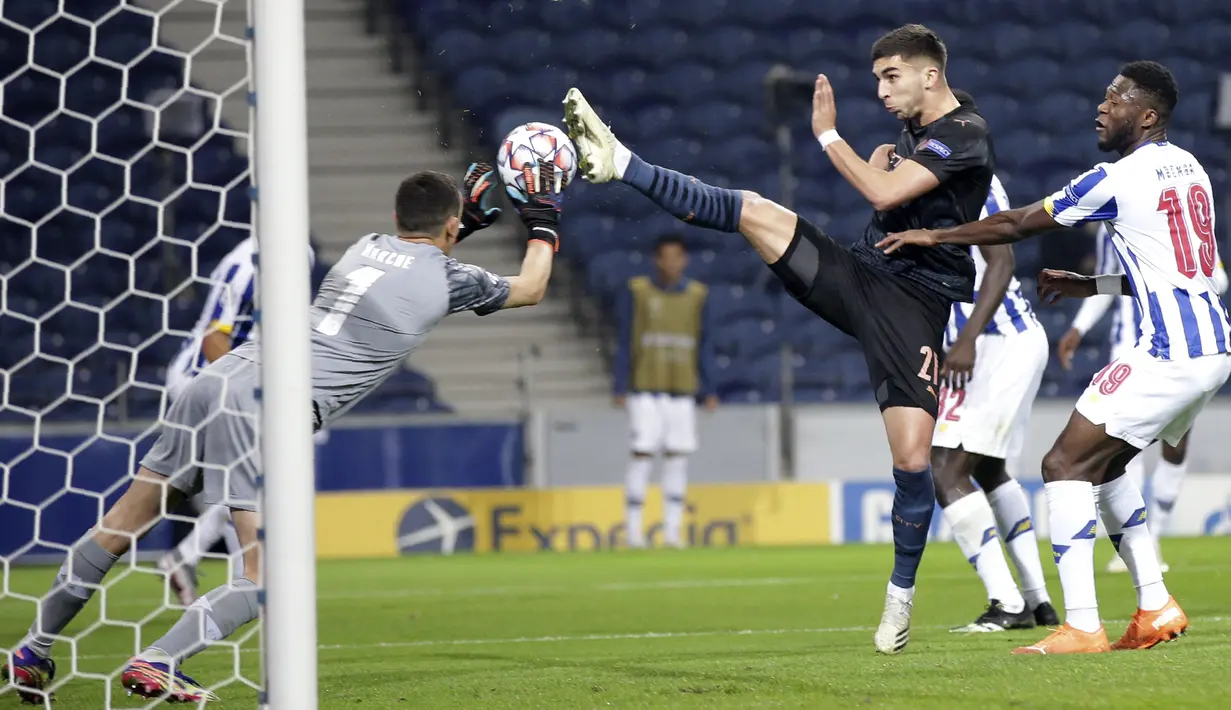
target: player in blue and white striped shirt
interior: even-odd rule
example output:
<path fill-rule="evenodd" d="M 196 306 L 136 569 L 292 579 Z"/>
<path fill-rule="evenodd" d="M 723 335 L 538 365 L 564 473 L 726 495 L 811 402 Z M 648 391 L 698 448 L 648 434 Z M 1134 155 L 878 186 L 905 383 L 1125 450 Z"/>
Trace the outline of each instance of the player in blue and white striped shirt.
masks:
<path fill-rule="evenodd" d="M 1027 495 L 1010 473 L 1006 461 L 1016 461 L 1022 448 L 1031 410 L 1047 363 L 1049 342 L 1014 274 L 1015 260 L 1011 246 L 970 247 L 976 270 L 974 303 L 954 302 L 945 338 L 946 353 L 932 453 L 933 477 L 938 502 L 961 550 L 987 587 L 989 606 L 974 622 L 953 631 L 980 633 L 1058 624 L 1058 619 L 1047 592 Z M 1008 208 L 1009 204 L 1000 180 L 994 177 L 981 218 Z M 1020 591 L 1001 551 L 998 529 L 1023 582 Z"/>
<path fill-rule="evenodd" d="M 1046 269 L 1040 274 L 1039 294 L 1046 302 L 1065 297 L 1086 298 L 1099 294 L 1132 295 L 1142 315 L 1141 333 L 1134 348 L 1099 372 L 1079 399 L 1070 420 L 1043 462 L 1053 550 L 1065 597 L 1066 624 L 1044 640 L 1014 651 L 1026 654 L 1084 653 L 1147 648 L 1180 637 L 1190 620 L 1166 588 L 1147 520 L 1146 506 L 1139 487 L 1124 472 L 1125 465 L 1158 438 L 1176 446 L 1192 426 L 1193 420 L 1231 375 L 1231 319 L 1219 297 L 1214 271 L 1218 262 L 1211 180 L 1193 154 L 1168 142 L 1167 127 L 1180 95 L 1173 74 L 1155 61 L 1127 63 L 1107 87 L 1094 122 L 1100 150 L 1118 154 L 1117 161 L 1099 164 L 1041 202 L 949 229 L 892 234 L 877 244 L 889 254 L 906 245 L 1008 244 L 1038 232 L 1105 222 L 1125 273 L 1090 276 Z M 1093 566 L 1094 544 L 1100 520 L 1128 566 L 1137 594 L 1137 611 L 1121 639 L 1110 645 L 1099 616 Z"/>
<path fill-rule="evenodd" d="M 167 370 L 166 388 L 169 400 L 174 400 L 203 368 L 252 338 L 255 327 L 254 319 L 256 271 L 253 259 L 255 244 L 254 237 L 248 237 L 230 251 L 210 274 L 210 291 L 195 326 Z M 196 568 L 202 557 L 220 538 L 224 540 L 235 572 L 242 577 L 242 559 L 240 544 L 230 520 L 228 508 L 221 506 L 205 506 L 193 499 L 199 514 L 192 532 L 183 539 L 175 549 L 159 560 L 159 567 L 167 573 L 170 584 L 185 605 L 193 604 L 197 597 Z M 310 263 L 314 264 L 315 254 L 309 251 Z"/>
<path fill-rule="evenodd" d="M 1110 358 L 1112 362 L 1122 359 L 1136 344 L 1140 336 L 1143 314 L 1132 297 L 1101 294 L 1085 300 L 1074 318 L 1070 329 L 1057 344 L 1057 355 L 1064 370 L 1071 369 L 1073 357 L 1085 334 L 1111 309 Z M 1186 459 L 1189 434 L 1185 435 L 1175 447 L 1163 441 L 1161 456 L 1152 476 L 1152 494 L 1147 517 L 1157 545 L 1158 539 L 1165 532 L 1172 509 L 1179 494 L 1187 468 Z M 1096 274 L 1123 274 L 1123 269 L 1112 242 L 1112 236 L 1105 225 L 1100 223 L 1092 231 L 1096 238 Z M 1126 465 L 1126 474 L 1141 488 L 1145 484 L 1145 460 L 1139 455 Z M 1228 286 L 1228 278 L 1220 258 L 1215 264 L 1213 276 L 1218 292 L 1225 293 Z M 1106 570 L 1112 573 L 1128 572 L 1127 564 L 1115 553 Z M 1168 565 L 1162 561 L 1161 549 L 1158 553 L 1162 572 L 1168 571 Z"/>

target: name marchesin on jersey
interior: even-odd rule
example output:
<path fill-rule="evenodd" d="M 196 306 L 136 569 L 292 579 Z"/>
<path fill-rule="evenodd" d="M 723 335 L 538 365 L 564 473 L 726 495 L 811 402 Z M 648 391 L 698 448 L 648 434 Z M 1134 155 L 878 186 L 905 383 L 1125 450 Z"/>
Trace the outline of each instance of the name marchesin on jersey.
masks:
<path fill-rule="evenodd" d="M 1198 169 L 1195 163 L 1189 162 L 1181 164 L 1163 166 L 1156 169 L 1156 179 L 1160 181 L 1170 180 L 1180 177 L 1198 175 Z"/>
<path fill-rule="evenodd" d="M 403 254 L 389 250 L 381 249 L 373 244 L 367 244 L 360 255 L 383 264 L 398 268 L 408 269 L 413 262 L 415 257 L 411 255 Z"/>

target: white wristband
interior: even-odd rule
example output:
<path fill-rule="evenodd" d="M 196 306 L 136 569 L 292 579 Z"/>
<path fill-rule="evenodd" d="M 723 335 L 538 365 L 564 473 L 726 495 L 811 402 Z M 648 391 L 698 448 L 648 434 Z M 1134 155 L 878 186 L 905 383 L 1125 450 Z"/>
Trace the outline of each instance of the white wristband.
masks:
<path fill-rule="evenodd" d="M 823 150 L 826 149 L 832 144 L 842 139 L 836 129 L 830 129 L 823 132 L 818 136 L 818 140 Z"/>
<path fill-rule="evenodd" d="M 1113 274 L 1095 275 L 1096 292 L 1099 294 L 1112 295 L 1118 296 L 1123 295 L 1122 286 L 1122 276 Z"/>

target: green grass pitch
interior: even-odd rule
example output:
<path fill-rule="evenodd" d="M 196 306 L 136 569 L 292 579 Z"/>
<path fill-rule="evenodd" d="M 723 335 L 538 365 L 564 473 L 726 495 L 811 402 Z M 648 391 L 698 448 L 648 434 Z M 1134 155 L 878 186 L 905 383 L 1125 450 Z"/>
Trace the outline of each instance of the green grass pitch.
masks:
<path fill-rule="evenodd" d="M 947 628 L 970 621 L 984 604 L 982 587 L 953 544 L 930 545 L 920 575 L 911 645 L 898 657 L 876 655 L 871 640 L 893 554 L 888 546 L 863 546 L 401 558 L 396 560 L 322 562 L 319 569 L 320 708 L 865 708 L 922 709 L 1136 708 L 1164 704 L 1170 708 L 1216 708 L 1231 704 L 1231 542 L 1226 537 L 1167 541 L 1168 584 L 1193 621 L 1188 636 L 1150 651 L 1071 657 L 1014 657 L 1011 648 L 1043 637 L 1040 631 L 969 636 L 949 634 Z M 107 618 L 127 626 L 95 626 L 101 606 L 97 597 L 68 632 L 79 635 L 79 672 L 114 673 L 141 638 L 152 641 L 175 619 L 175 611 L 154 612 L 162 593 L 158 577 L 131 573 L 106 593 Z M 259 671 L 256 636 L 249 633 L 240 653 L 214 649 L 189 661 L 186 671 L 217 689 L 223 708 L 254 708 Z M 112 679 L 77 677 L 59 688 L 58 709 L 142 708 Z M 1099 575 L 1100 602 L 1110 638 L 1118 638 L 1136 604 L 1128 577 Z M 31 619 L 31 604 L 0 595 L 0 644 L 16 643 Z M 35 595 L 45 590 L 55 571 L 49 568 L 14 568 L 9 589 Z M 72 669 L 71 653 L 61 644 L 56 655 L 63 675 Z M 1060 589 L 1046 555 L 1053 599 L 1061 608 Z M 0 709 L 19 706 L 14 694 L 0 693 Z M 210 566 L 203 584 L 220 579 L 221 567 Z M 1097 560 L 1105 562 L 1111 548 L 1100 540 Z M 251 685 L 237 680 L 237 667 Z"/>

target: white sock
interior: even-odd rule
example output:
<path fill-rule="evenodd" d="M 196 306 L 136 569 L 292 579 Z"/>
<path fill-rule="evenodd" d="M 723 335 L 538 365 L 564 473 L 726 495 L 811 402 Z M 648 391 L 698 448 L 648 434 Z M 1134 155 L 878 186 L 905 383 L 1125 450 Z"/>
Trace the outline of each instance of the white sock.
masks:
<path fill-rule="evenodd" d="M 1125 476 L 1131 480 L 1139 491 L 1144 489 L 1145 477 L 1145 460 L 1144 453 L 1138 453 L 1125 467 Z"/>
<path fill-rule="evenodd" d="M 889 581 L 887 588 L 887 596 L 893 597 L 912 604 L 915 591 L 914 585 L 908 588 L 900 587 Z"/>
<path fill-rule="evenodd" d="M 1187 469 L 1187 461 L 1177 464 L 1173 464 L 1161 458 L 1152 477 L 1152 496 L 1148 512 L 1148 519 L 1151 530 L 1157 539 L 1166 533 L 1169 523 L 1173 506 L 1178 498 Z"/>
<path fill-rule="evenodd" d="M 1086 632 L 1094 632 L 1101 628 L 1098 612 L 1094 573 L 1094 546 L 1097 527 L 1097 513 L 1092 483 L 1081 481 L 1054 481 L 1044 484 L 1048 502 L 1050 535 L 1055 559 L 1062 585 L 1066 610 L 1065 621 L 1073 627 Z"/>
<path fill-rule="evenodd" d="M 648 457 L 634 457 L 630 462 L 626 476 L 626 538 L 629 546 L 644 546 L 643 508 L 653 463 L 653 459 Z"/>
<path fill-rule="evenodd" d="M 974 567 L 985 586 L 989 600 L 998 600 L 1007 612 L 1018 613 L 1024 609 L 1025 602 L 1018 590 L 1001 549 L 993 513 L 985 495 L 982 491 L 976 491 L 952 503 L 942 511 L 962 552 Z"/>
<path fill-rule="evenodd" d="M 176 549 L 182 562 L 189 566 L 196 566 L 204 555 L 222 538 L 224 528 L 228 527 L 230 522 L 229 509 L 220 505 L 210 505 L 200 511 L 194 528 L 181 542 Z M 230 541 L 228 541 L 228 551 L 233 552 Z M 236 537 L 234 550 L 238 550 L 238 541 Z"/>
<path fill-rule="evenodd" d="M 1137 591 L 1139 608 L 1149 611 L 1159 610 L 1166 604 L 1170 596 L 1164 584 L 1155 546 L 1155 542 L 1148 529 L 1146 508 L 1140 491 L 1126 475 L 1095 488 L 1099 511 L 1109 537 L 1116 546 L 1130 573 Z"/>
<path fill-rule="evenodd" d="M 1018 481 L 1010 479 L 986 495 L 994 512 L 999 533 L 1018 572 L 1025 601 L 1032 609 L 1050 600 L 1046 586 L 1040 559 L 1038 543 L 1027 495 Z"/>
<path fill-rule="evenodd" d="M 613 160 L 617 177 L 622 179 L 632 157 L 631 151 L 624 146 L 619 141 L 615 141 L 613 148 Z"/>
<path fill-rule="evenodd" d="M 669 455 L 664 460 L 662 489 L 664 510 L 663 527 L 663 539 L 666 544 L 679 544 L 681 540 L 681 532 L 686 502 L 688 457 L 680 455 Z"/>

